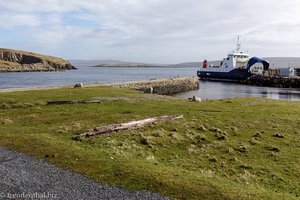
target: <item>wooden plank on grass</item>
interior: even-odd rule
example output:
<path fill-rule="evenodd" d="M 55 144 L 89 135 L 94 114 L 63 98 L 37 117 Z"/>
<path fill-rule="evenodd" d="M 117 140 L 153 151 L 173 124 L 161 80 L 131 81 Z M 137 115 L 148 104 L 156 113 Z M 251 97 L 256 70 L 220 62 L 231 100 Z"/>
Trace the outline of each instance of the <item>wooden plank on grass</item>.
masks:
<path fill-rule="evenodd" d="M 54 105 L 69 104 L 85 104 L 98 103 L 102 103 L 98 100 L 59 100 L 55 101 L 49 101 L 48 100 L 47 105 Z"/>
<path fill-rule="evenodd" d="M 167 116 L 162 116 L 144 119 L 143 120 L 133 121 L 125 123 L 115 124 L 104 126 L 97 127 L 91 130 L 76 137 L 77 139 L 82 138 L 86 138 L 97 135 L 108 133 L 116 131 L 125 130 L 130 130 L 139 128 L 151 123 L 160 122 L 164 122 L 177 119 L 183 118 L 183 116 L 181 115 L 165 115 Z"/>

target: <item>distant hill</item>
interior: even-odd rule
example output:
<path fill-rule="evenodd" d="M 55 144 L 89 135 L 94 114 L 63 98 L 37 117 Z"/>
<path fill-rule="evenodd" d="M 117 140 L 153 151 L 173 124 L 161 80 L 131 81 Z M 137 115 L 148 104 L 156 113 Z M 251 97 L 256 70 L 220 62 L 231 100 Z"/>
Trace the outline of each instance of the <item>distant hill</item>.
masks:
<path fill-rule="evenodd" d="M 200 62 L 186 62 L 182 63 L 169 65 L 167 66 L 170 67 L 181 67 L 190 68 L 199 67 L 200 66 Z"/>
<path fill-rule="evenodd" d="M 109 63 L 120 63 L 118 62 L 122 63 L 122 61 L 114 60 L 82 60 L 76 59 L 73 59 L 69 60 L 71 64 L 77 67 L 87 67 L 99 65 Z"/>
<path fill-rule="evenodd" d="M 130 62 L 115 60 L 70 60 L 70 61 L 74 66 L 81 67 L 93 66 L 94 67 L 156 67 L 177 68 L 194 68 L 201 67 L 202 65 L 202 60 L 198 62 L 187 62 L 175 64 L 152 64 L 146 63 Z M 269 61 L 271 69 L 272 68 L 283 68 L 291 66 L 293 67 L 300 68 L 300 57 L 267 57 L 263 59 L 265 59 Z M 212 60 L 214 61 L 209 61 L 209 64 L 216 65 L 220 65 L 221 60 Z"/>
<path fill-rule="evenodd" d="M 136 62 L 132 62 L 115 60 L 70 60 L 70 62 L 74 65 L 78 67 L 157 67 L 166 66 L 163 64 L 152 64 Z"/>
<path fill-rule="evenodd" d="M 59 71 L 64 70 L 77 69 L 72 65 L 71 65 L 69 61 L 64 60 L 61 58 L 34 53 L 25 51 L 9 49 L 0 48 L 0 72 L 21 72 L 44 71 Z"/>
<path fill-rule="evenodd" d="M 267 57 L 263 59 L 267 59 L 265 60 L 269 61 L 271 69 L 272 68 L 285 68 L 289 67 L 300 68 L 300 57 Z"/>
<path fill-rule="evenodd" d="M 151 64 L 142 63 L 126 62 L 109 62 L 107 63 L 99 64 L 92 67 L 161 67 L 161 65 Z"/>
<path fill-rule="evenodd" d="M 266 57 L 262 59 L 269 61 L 271 69 L 272 68 L 285 68 L 289 67 L 300 68 L 300 57 Z M 172 65 L 170 66 L 185 67 L 201 67 L 203 61 L 199 62 L 188 62 Z M 210 65 L 220 65 L 221 60 L 214 60 L 212 61 L 208 61 Z"/>

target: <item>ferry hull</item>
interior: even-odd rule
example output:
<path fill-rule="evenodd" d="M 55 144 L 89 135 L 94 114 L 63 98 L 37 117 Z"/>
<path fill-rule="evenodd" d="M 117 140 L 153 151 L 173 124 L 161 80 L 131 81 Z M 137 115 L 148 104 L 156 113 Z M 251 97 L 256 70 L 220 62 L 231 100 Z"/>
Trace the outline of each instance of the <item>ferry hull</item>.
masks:
<path fill-rule="evenodd" d="M 211 80 L 229 81 L 236 81 L 243 80 L 253 75 L 247 70 L 243 69 L 235 69 L 229 72 L 223 72 L 205 71 L 197 71 L 197 75 L 200 79 Z"/>

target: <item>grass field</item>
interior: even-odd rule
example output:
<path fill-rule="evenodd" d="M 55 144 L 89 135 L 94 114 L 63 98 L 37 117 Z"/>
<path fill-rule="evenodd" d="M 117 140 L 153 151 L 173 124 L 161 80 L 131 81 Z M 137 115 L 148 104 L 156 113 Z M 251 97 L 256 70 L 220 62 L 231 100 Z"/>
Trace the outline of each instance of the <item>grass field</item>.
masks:
<path fill-rule="evenodd" d="M 77 88 L 67 88 L 48 90 L 5 93 L 0 94 L 0 146 L 26 153 L 48 161 L 56 165 L 78 172 L 98 181 L 132 189 L 147 189 L 177 199 L 300 199 L 300 101 L 281 101 L 258 98 L 241 98 L 218 100 L 209 100 L 201 102 L 189 102 L 185 100 L 153 95 L 147 95 L 133 90 L 115 89 L 104 87 Z M 153 124 L 138 130 L 118 132 L 95 137 L 87 140 L 75 141 L 72 137 L 100 125 L 106 125 L 168 114 L 182 114 L 185 118 L 168 122 Z M 46 105 L 47 100 L 87 100 L 85 99 L 101 100 L 102 104 Z"/>

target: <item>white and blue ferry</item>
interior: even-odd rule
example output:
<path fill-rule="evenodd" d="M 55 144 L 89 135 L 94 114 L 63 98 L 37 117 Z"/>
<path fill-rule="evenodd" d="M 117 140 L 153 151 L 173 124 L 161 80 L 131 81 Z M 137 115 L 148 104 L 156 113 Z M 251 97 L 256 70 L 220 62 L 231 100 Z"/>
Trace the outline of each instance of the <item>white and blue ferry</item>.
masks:
<path fill-rule="evenodd" d="M 209 65 L 208 61 L 205 59 L 201 68 L 197 73 L 197 75 L 200 79 L 209 80 L 233 81 L 243 80 L 255 74 L 260 74 L 264 70 L 268 70 L 269 66 L 269 62 L 263 59 L 256 57 L 249 58 L 249 54 L 245 53 L 240 50 L 241 48 L 240 38 L 238 35 L 237 47 L 235 51 L 229 53 L 227 57 L 222 60 L 219 65 L 215 66 L 213 65 Z M 255 63 L 262 63 L 263 67 L 256 66 Z"/>

